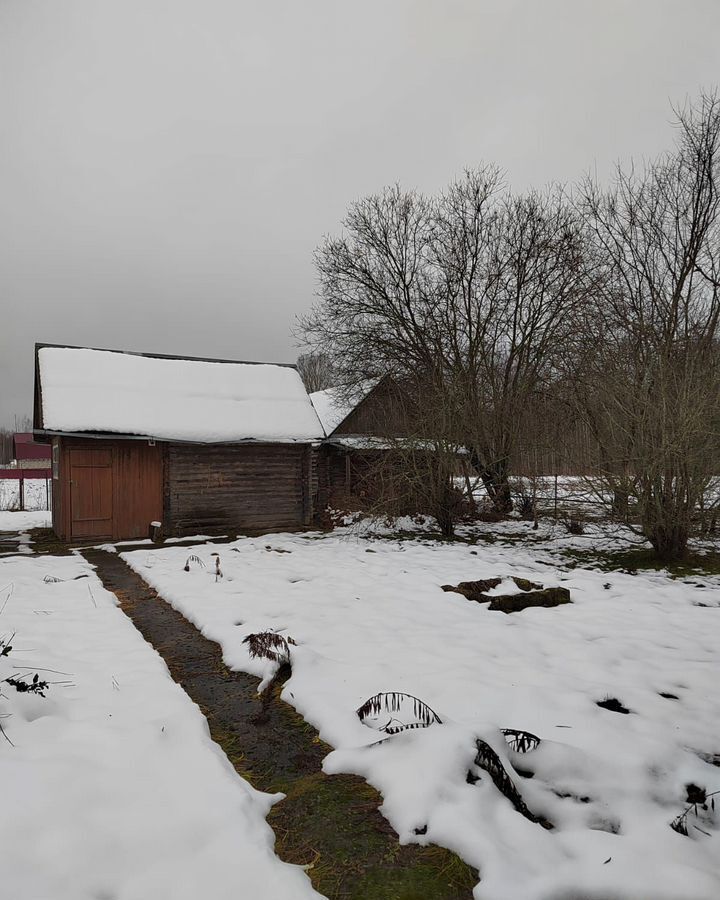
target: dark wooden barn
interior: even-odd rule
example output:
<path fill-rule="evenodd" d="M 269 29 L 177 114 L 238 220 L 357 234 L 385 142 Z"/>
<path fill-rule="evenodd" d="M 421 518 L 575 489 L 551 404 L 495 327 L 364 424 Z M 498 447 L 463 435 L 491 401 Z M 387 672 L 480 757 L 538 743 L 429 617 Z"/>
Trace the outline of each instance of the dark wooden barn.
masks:
<path fill-rule="evenodd" d="M 368 382 L 349 392 L 333 388 L 310 395 L 326 434 L 318 458 L 318 507 L 348 510 L 368 509 L 379 499 L 376 481 L 381 456 L 386 455 L 392 446 L 392 439 L 401 436 L 405 432 L 403 399 L 397 386 L 390 377 L 385 377 L 376 382 Z"/>
<path fill-rule="evenodd" d="M 138 539 L 147 537 L 156 522 L 164 536 L 231 534 L 298 528 L 312 523 L 316 499 L 316 450 L 324 431 L 294 366 L 177 357 L 37 344 L 35 360 L 34 435 L 52 446 L 53 530 L 66 541 Z"/>

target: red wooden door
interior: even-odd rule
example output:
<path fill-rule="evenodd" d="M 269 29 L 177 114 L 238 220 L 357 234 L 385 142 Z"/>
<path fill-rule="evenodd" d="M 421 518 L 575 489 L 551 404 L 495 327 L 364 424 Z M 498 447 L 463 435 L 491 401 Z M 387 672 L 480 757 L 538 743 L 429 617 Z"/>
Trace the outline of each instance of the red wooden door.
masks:
<path fill-rule="evenodd" d="M 71 449 L 70 457 L 71 538 L 111 538 L 113 530 L 113 462 L 111 449 Z"/>

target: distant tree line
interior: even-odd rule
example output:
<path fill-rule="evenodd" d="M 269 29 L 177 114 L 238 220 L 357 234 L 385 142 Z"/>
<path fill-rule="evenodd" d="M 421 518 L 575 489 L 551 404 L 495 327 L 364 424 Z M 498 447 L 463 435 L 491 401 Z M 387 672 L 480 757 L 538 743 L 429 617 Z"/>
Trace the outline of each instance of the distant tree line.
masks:
<path fill-rule="evenodd" d="M 301 327 L 314 366 L 314 387 L 334 381 L 347 386 L 388 373 L 413 396 L 410 431 L 453 453 L 461 446 L 474 476 L 481 479 L 498 516 L 512 509 L 511 478 L 532 460 L 563 459 L 565 466 L 593 475 L 611 497 L 619 516 L 632 509 L 634 521 L 664 561 L 684 557 L 689 537 L 703 524 L 698 512 L 718 503 L 710 487 L 720 460 L 720 182 L 720 101 L 714 92 L 675 110 L 675 143 L 672 150 L 638 168 L 618 166 L 608 187 L 589 176 L 574 186 L 518 193 L 508 190 L 498 169 L 488 165 L 468 172 L 436 197 L 392 187 L 351 204 L 340 237 L 328 237 L 316 251 L 320 299 Z"/>
<path fill-rule="evenodd" d="M 333 368 L 332 361 L 328 354 L 318 351 L 301 354 L 298 358 L 296 365 L 308 393 L 312 393 L 336 386 L 336 375 Z"/>

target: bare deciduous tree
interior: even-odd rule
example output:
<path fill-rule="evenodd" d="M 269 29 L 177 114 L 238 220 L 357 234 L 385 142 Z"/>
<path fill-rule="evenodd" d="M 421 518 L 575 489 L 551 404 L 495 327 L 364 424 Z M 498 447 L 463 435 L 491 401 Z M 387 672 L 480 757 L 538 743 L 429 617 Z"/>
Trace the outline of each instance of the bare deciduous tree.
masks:
<path fill-rule="evenodd" d="M 432 410 L 444 409 L 445 432 L 424 435 L 451 445 L 464 447 L 498 512 L 511 509 L 509 477 L 521 432 L 523 413 L 549 378 L 571 332 L 572 313 L 584 290 L 582 232 L 575 213 L 558 191 L 517 196 L 503 192 L 498 170 L 487 168 L 470 172 L 435 199 L 393 188 L 353 204 L 345 220 L 345 235 L 327 239 L 315 255 L 321 280 L 320 302 L 302 324 L 306 338 L 330 355 L 344 382 L 389 374 L 413 389 Z"/>
<path fill-rule="evenodd" d="M 715 95 L 703 95 L 699 102 L 677 112 L 678 139 L 676 149 L 640 170 L 618 168 L 612 189 L 603 191 L 589 178 L 582 187 L 580 203 L 603 277 L 596 280 L 595 301 L 583 320 L 584 352 L 574 372 L 581 412 L 597 440 L 596 469 L 615 497 L 619 510 L 629 502 L 637 509 L 642 531 L 662 560 L 682 559 L 705 491 L 720 462 L 718 399 L 720 392 L 720 200 L 718 170 L 720 151 L 720 102 Z"/>

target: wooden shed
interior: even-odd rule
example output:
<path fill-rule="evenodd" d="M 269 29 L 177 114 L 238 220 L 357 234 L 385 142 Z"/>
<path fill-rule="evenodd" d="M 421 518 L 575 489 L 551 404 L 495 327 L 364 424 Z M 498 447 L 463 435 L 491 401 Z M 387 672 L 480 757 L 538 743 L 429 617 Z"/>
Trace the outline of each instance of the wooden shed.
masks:
<path fill-rule="evenodd" d="M 392 379 L 387 376 L 377 381 L 366 382 L 351 390 L 334 388 L 312 393 L 311 398 L 326 434 L 318 459 L 318 507 L 351 510 L 369 508 L 377 499 L 374 477 L 378 469 L 379 456 L 391 449 L 392 441 L 388 442 L 388 434 L 398 438 L 405 433 L 403 400 L 400 390 Z"/>
<path fill-rule="evenodd" d="M 163 536 L 234 534 L 303 527 L 313 521 L 316 489 L 316 449 L 324 433 L 295 366 L 158 355 L 41 344 L 37 344 L 35 356 L 34 435 L 52 446 L 53 530 L 66 541 L 138 539 L 147 537 L 153 523 L 160 523 Z"/>

